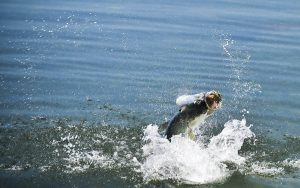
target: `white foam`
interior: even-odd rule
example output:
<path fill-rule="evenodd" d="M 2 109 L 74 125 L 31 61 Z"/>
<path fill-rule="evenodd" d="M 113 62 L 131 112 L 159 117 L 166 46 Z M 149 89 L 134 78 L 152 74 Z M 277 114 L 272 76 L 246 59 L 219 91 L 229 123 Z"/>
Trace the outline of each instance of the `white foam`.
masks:
<path fill-rule="evenodd" d="M 179 135 L 172 137 L 172 143 L 158 134 L 158 125 L 148 125 L 144 132 L 144 141 L 145 143 L 143 147 L 144 160 L 141 164 L 141 171 L 145 181 L 170 179 L 186 183 L 195 184 L 203 184 L 217 182 L 222 182 L 232 174 L 232 171 L 228 169 L 225 163 L 229 161 L 237 165 L 241 164 L 246 160 L 241 156 L 239 156 L 238 151 L 241 147 L 245 139 L 253 136 L 254 135 L 246 124 L 246 120 L 234 120 L 226 123 L 222 132 L 218 135 L 213 137 L 210 141 L 209 145 L 206 148 L 203 143 L 197 143 Z"/>
<path fill-rule="evenodd" d="M 38 167 L 38 168 L 41 172 L 45 172 L 49 170 L 51 167 L 52 166 L 46 165 L 44 166 Z"/>
<path fill-rule="evenodd" d="M 108 169 L 121 168 L 126 167 L 135 168 L 140 165 L 136 157 L 134 156 L 139 155 L 132 152 L 129 147 L 126 138 L 118 139 L 113 138 L 110 133 L 111 131 L 118 135 L 118 129 L 111 129 L 101 132 L 95 133 L 91 138 L 93 144 L 97 145 L 97 151 L 90 147 L 86 147 L 85 142 L 82 141 L 80 136 L 73 132 L 69 130 L 70 129 L 65 130 L 61 127 L 57 127 L 57 130 L 61 132 L 59 139 L 52 140 L 51 144 L 57 148 L 53 152 L 56 157 L 62 157 L 63 162 L 62 164 L 64 172 L 69 173 L 80 173 L 85 172 L 90 169 Z M 113 153 L 103 151 L 102 149 L 106 144 L 112 146 Z M 47 166 L 46 168 L 40 167 L 40 171 L 47 171 L 50 167 Z M 129 139 L 132 140 L 136 140 L 136 136 Z M 77 128 L 71 125 L 70 124 L 69 128 Z"/>
<path fill-rule="evenodd" d="M 15 165 L 11 166 L 10 168 L 6 168 L 6 170 L 15 171 L 19 171 L 23 170 L 23 167 Z"/>
<path fill-rule="evenodd" d="M 265 176 L 272 176 L 279 175 L 284 173 L 284 168 L 280 167 L 277 167 L 275 163 L 261 162 L 254 162 L 251 166 L 251 171 L 247 174 L 253 174 Z"/>
<path fill-rule="evenodd" d="M 240 121 L 238 120 L 233 120 L 226 123 L 225 122 L 224 128 L 220 134 L 211 138 L 210 142 L 208 146 L 208 150 L 213 153 L 214 156 L 218 158 L 219 161 L 233 162 L 240 165 L 244 163 L 245 162 L 245 158 L 240 156 L 238 153 L 242 146 L 245 138 L 248 138 L 256 135 L 250 130 L 250 125 L 248 128 L 246 125 L 246 120 L 244 119 Z"/>
<path fill-rule="evenodd" d="M 300 169 L 300 159 L 287 159 L 283 161 L 283 164 L 286 166 L 293 167 L 291 168 L 296 168 Z"/>
<path fill-rule="evenodd" d="M 68 169 L 64 172 L 70 173 L 79 172 L 83 172 L 90 168 L 92 166 L 98 168 L 106 168 L 114 164 L 114 161 L 107 156 L 102 154 L 98 151 L 94 151 L 84 152 L 77 151 L 72 149 L 67 157 L 63 159 L 68 163 L 64 166 Z"/>

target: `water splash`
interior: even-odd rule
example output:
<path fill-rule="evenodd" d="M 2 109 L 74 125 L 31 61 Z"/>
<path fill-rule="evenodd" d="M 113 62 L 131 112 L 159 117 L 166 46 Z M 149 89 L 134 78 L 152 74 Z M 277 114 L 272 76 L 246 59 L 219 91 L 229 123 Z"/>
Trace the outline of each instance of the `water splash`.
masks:
<path fill-rule="evenodd" d="M 228 80 L 226 87 L 231 89 L 231 95 L 233 98 L 230 103 L 230 109 L 237 112 L 241 109 L 247 109 L 251 106 L 252 102 L 251 102 L 258 93 L 261 93 L 262 88 L 260 84 L 256 83 L 253 79 L 253 74 L 252 76 L 249 67 L 251 62 L 250 60 L 251 56 L 248 51 L 246 47 L 242 47 L 234 40 L 233 40 L 231 36 L 227 34 L 219 34 L 219 42 L 222 48 L 225 58 L 224 60 L 231 71 L 229 75 Z M 244 117 L 245 113 L 241 111 L 241 113 Z"/>
<path fill-rule="evenodd" d="M 252 174 L 264 176 L 271 176 L 280 175 L 285 173 L 283 167 L 277 166 L 279 165 L 275 163 L 261 162 L 257 162 L 259 161 L 255 162 L 250 166 L 250 171 L 246 174 Z"/>
<path fill-rule="evenodd" d="M 58 138 L 52 140 L 51 145 L 54 146 L 53 155 L 60 158 L 62 162 L 62 168 L 65 173 L 81 173 L 93 169 L 116 169 L 130 167 L 135 167 L 139 164 L 136 157 L 138 149 L 129 148 L 136 146 L 137 142 L 131 143 L 137 140 L 135 133 L 126 133 L 127 136 L 122 136 L 124 131 L 126 132 L 131 130 L 128 129 L 122 129 L 103 125 L 103 127 L 97 128 L 93 131 L 91 127 L 81 127 L 72 124 L 64 127 L 60 126 L 56 127 L 56 130 L 59 134 Z"/>
<path fill-rule="evenodd" d="M 229 168 L 229 163 L 238 166 L 243 165 L 246 159 L 238 154 L 238 152 L 241 148 L 245 139 L 255 136 L 250 129 L 251 128 L 246 126 L 246 120 L 233 120 L 226 123 L 222 132 L 216 136 L 212 137 L 208 146 L 200 142 L 194 142 L 179 135 L 172 137 L 172 143 L 158 134 L 158 126 L 154 125 L 148 125 L 144 132 L 144 146 L 142 147 L 145 159 L 141 165 L 141 171 L 146 182 L 154 180 L 166 180 L 170 179 L 178 182 L 182 182 L 190 184 L 203 184 L 221 182 L 225 181 L 234 171 Z"/>

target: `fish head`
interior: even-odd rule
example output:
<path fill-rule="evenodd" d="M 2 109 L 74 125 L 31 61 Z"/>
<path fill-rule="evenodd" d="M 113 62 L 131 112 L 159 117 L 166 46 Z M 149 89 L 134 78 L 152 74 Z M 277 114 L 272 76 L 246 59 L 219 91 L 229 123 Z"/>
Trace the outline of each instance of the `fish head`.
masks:
<path fill-rule="evenodd" d="M 221 108 L 222 104 L 222 98 L 221 94 L 217 91 L 211 91 L 206 94 L 205 99 L 207 106 L 209 109 L 210 110 L 216 110 Z"/>

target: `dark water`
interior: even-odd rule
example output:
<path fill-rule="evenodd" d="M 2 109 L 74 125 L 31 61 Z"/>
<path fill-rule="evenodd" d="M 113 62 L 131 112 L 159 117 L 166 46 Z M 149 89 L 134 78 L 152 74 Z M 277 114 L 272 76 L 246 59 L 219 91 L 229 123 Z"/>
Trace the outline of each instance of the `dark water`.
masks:
<path fill-rule="evenodd" d="M 300 3 L 295 1 L 115 1 L 0 1 L 0 187 L 200 187 L 299 187 L 300 147 L 300 63 Z M 209 119 L 205 134 L 208 139 L 221 132 L 224 124 L 230 120 L 245 118 L 256 136 L 245 141 L 239 153 L 247 159 L 242 169 L 236 170 L 224 181 L 189 185 L 175 179 L 145 181 L 144 172 L 140 167 L 146 157 L 143 153 L 143 136 L 145 127 L 149 124 L 159 124 L 170 118 L 177 110 L 175 103 L 176 97 L 182 94 L 191 94 L 216 89 L 224 95 L 223 108 Z"/>

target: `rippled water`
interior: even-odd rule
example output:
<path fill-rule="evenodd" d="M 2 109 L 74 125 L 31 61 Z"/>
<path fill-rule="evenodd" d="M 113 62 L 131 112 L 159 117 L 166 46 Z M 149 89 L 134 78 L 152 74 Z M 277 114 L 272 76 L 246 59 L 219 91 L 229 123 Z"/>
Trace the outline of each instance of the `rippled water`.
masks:
<path fill-rule="evenodd" d="M 299 187 L 300 105 L 300 54 L 300 4 L 296 1 L 174 1 L 59 1 L 14 1 L 0 1 L 0 187 L 161 187 L 295 187 Z M 176 97 L 182 94 L 191 94 L 216 89 L 223 94 L 224 100 L 222 109 L 209 118 L 199 130 L 196 143 L 178 137 L 177 141 L 170 143 L 160 137 L 156 126 L 171 118 L 178 109 L 175 103 Z"/>

